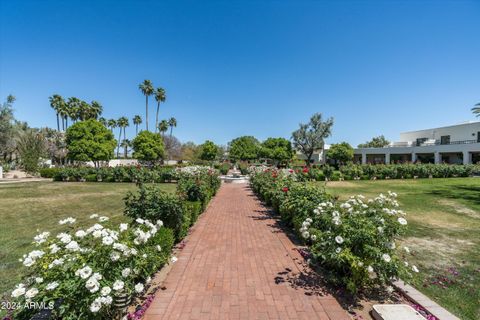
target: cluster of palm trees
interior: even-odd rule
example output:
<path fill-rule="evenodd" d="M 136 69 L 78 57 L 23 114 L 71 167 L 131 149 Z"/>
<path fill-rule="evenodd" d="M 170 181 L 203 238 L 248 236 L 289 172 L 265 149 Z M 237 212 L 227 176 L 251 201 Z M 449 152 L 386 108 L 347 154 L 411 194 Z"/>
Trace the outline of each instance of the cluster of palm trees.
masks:
<path fill-rule="evenodd" d="M 166 101 L 166 93 L 164 89 L 160 87 L 155 89 L 151 81 L 152 80 L 144 80 L 139 86 L 140 91 L 142 92 L 145 97 L 146 101 L 145 118 L 146 130 L 149 131 L 148 123 L 149 125 L 148 116 L 148 102 L 149 96 L 153 95 L 157 103 L 156 113 L 155 120 L 155 132 L 159 131 L 161 132 L 167 132 L 169 125 L 171 129 L 176 125 L 176 119 L 172 118 L 168 120 L 163 120 L 159 123 L 158 115 L 159 117 L 160 104 Z M 161 128 L 165 129 L 162 131 Z"/>
<path fill-rule="evenodd" d="M 471 110 L 473 113 L 474 114 L 478 117 L 480 117 L 480 103 L 477 103 Z"/>
<path fill-rule="evenodd" d="M 60 120 L 61 122 L 62 131 L 65 131 L 68 127 L 68 119 L 71 119 L 72 122 L 81 121 L 91 119 L 97 119 L 101 115 L 103 111 L 103 107 L 100 103 L 96 101 L 92 101 L 90 104 L 86 102 L 75 97 L 71 97 L 66 100 L 61 96 L 57 94 L 53 94 L 49 99 L 51 107 L 55 110 L 57 119 L 57 130 L 60 131 Z"/>

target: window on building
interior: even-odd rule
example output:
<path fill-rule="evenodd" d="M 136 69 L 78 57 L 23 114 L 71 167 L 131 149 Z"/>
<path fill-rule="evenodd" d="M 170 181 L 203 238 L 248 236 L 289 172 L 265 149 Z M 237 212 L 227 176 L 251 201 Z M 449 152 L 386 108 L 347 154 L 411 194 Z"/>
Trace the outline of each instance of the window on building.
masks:
<path fill-rule="evenodd" d="M 419 146 L 423 143 L 429 139 L 427 138 L 417 138 L 416 141 L 416 146 Z"/>
<path fill-rule="evenodd" d="M 441 136 L 441 144 L 443 145 L 450 144 L 450 135 L 445 135 L 447 136 Z"/>

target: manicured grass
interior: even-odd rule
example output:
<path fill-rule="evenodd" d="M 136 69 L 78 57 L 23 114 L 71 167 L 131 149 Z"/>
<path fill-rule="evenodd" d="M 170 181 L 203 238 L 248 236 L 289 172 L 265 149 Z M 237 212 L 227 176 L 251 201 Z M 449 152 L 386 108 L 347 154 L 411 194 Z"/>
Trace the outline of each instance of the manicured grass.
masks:
<path fill-rule="evenodd" d="M 112 222 L 119 222 L 126 219 L 123 215 L 124 204 L 123 199 L 127 191 L 137 189 L 134 183 L 73 183 L 51 182 L 28 182 L 30 183 L 0 184 L 0 280 L 0 294 L 12 289 L 21 278 L 25 270 L 18 260 L 22 255 L 31 251 L 34 247 L 32 243 L 33 237 L 41 231 L 48 231 L 55 233 L 67 228 L 58 224 L 58 220 L 68 217 L 78 218 L 76 224 L 89 226 L 93 223 L 89 216 L 94 213 L 110 217 Z M 175 184 L 163 184 L 165 190 L 174 192 Z"/>
<path fill-rule="evenodd" d="M 407 212 L 407 219 L 409 223 L 409 232 L 401 242 L 413 250 L 414 256 L 408 258 L 422 270 L 414 279 L 414 285 L 431 298 L 462 319 L 480 319 L 480 178 L 452 178 L 450 179 L 390 180 L 374 181 L 353 181 L 331 182 L 327 183 L 327 191 L 344 199 L 352 195 L 359 194 L 372 197 L 390 190 L 397 193 L 399 202 L 403 210 Z"/>

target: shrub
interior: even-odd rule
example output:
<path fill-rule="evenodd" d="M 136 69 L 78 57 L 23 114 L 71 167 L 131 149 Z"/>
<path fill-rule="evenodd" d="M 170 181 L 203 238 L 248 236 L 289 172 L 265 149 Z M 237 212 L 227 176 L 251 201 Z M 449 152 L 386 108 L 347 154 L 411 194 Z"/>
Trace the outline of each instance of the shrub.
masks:
<path fill-rule="evenodd" d="M 303 184 L 292 184 L 287 192 L 287 196 L 280 206 L 280 213 L 283 221 L 285 221 L 289 226 L 293 226 L 297 231 L 301 224 L 310 214 L 319 203 L 331 199 L 331 196 L 327 194 L 323 188 L 319 188 L 315 186 Z"/>
<path fill-rule="evenodd" d="M 44 178 L 53 178 L 58 174 L 59 170 L 62 170 L 59 168 L 43 168 L 39 170 L 40 176 Z"/>
<path fill-rule="evenodd" d="M 24 257 L 23 263 L 28 269 L 29 276 L 13 290 L 12 295 L 15 299 L 15 303 L 22 305 L 28 301 L 56 305 L 52 311 L 56 319 L 114 319 L 115 303 L 122 294 L 133 297 L 143 293 L 150 280 L 150 276 L 168 261 L 173 243 L 172 231 L 162 226 L 161 220 L 154 223 L 147 220 L 139 220 L 129 225 L 125 223 L 112 229 L 102 223 L 107 217 L 100 217 L 89 229 L 70 228 L 54 237 L 50 237 L 48 232 L 41 233 L 34 238 L 37 248 Z M 19 308 L 14 311 L 14 319 L 30 319 L 39 311 L 32 308 Z M 72 217 L 59 221 L 64 224 L 76 222 Z M 92 215 L 92 220 L 97 215 Z"/>
<path fill-rule="evenodd" d="M 377 285 L 385 286 L 395 279 L 401 277 L 404 281 L 410 277 L 410 269 L 406 268 L 404 262 L 397 253 L 395 241 L 405 230 L 406 221 L 404 217 L 405 213 L 397 207 L 396 194 L 389 192 L 387 196 L 381 195 L 374 199 L 367 200 L 362 196 L 351 197 L 348 201 L 341 203 L 330 201 L 321 201 L 313 211 L 309 211 L 300 228 L 298 229 L 304 239 L 309 243 L 313 257 L 323 266 L 326 272 L 330 272 L 330 280 L 336 283 L 345 285 L 349 291 L 356 292 L 359 288 L 370 287 Z M 412 266 L 411 270 L 418 272 L 416 267 Z"/>
<path fill-rule="evenodd" d="M 182 228 L 184 221 L 184 209 L 182 201 L 180 197 L 174 194 L 168 193 L 162 190 L 159 186 L 153 185 L 141 185 L 138 192 L 128 192 L 125 198 L 125 215 L 135 219 L 138 218 L 156 221 L 157 220 L 162 220 L 165 226 L 173 230 L 176 238 L 179 241 L 182 237 Z"/>

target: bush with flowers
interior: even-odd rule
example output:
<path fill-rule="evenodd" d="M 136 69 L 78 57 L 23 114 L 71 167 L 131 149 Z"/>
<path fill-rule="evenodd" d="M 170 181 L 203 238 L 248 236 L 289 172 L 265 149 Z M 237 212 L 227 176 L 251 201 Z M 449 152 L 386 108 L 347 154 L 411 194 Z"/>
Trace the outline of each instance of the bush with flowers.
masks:
<path fill-rule="evenodd" d="M 358 289 L 377 285 L 386 286 L 394 279 L 401 278 L 405 280 L 411 277 L 411 272 L 418 272 L 417 266 L 411 266 L 399 256 L 396 247 L 396 240 L 404 233 L 407 223 L 404 212 L 399 207 L 395 193 L 389 192 L 387 196 L 382 194 L 375 198 L 366 200 L 362 195 L 355 196 L 344 202 L 328 201 L 321 202 L 317 206 L 303 222 L 299 230 L 302 236 L 309 245 L 313 256 L 324 268 L 327 272 L 331 272 L 331 279 L 346 286 L 350 291 L 354 292 Z"/>
<path fill-rule="evenodd" d="M 117 300 L 142 294 L 150 281 L 150 276 L 168 261 L 174 240 L 172 231 L 164 226 L 161 220 L 152 222 L 148 220 L 139 219 L 129 224 L 123 223 L 112 229 L 107 222 L 108 218 L 92 215 L 93 225 L 88 228 L 74 228 L 75 218 L 62 219 L 59 223 L 68 226 L 67 230 L 52 237 L 48 231 L 39 234 L 33 239 L 36 248 L 21 259 L 24 266 L 28 268 L 28 277 L 14 289 L 11 295 L 18 307 L 27 303 L 41 303 L 55 305 L 50 314 L 50 319 L 112 319 L 116 311 Z M 38 310 L 20 307 L 13 311 L 13 319 L 30 319 Z"/>
<path fill-rule="evenodd" d="M 369 288 L 388 285 L 395 278 L 409 279 L 411 272 L 418 272 L 417 266 L 411 266 L 399 256 L 395 241 L 403 234 L 407 223 L 404 212 L 399 209 L 395 194 L 381 195 L 375 199 L 367 200 L 362 196 L 353 197 L 345 202 L 339 202 L 322 188 L 296 181 L 296 173 L 285 174 L 286 171 L 272 168 L 256 168 L 250 169 L 250 184 L 255 193 L 268 204 L 280 203 L 278 208 L 273 208 L 280 214 L 283 221 L 297 232 L 309 247 L 315 262 L 324 267 L 324 271 L 329 275 L 328 279 L 337 284 L 344 285 L 349 291 L 354 292 L 361 288 Z M 404 250 L 408 254 L 408 247 Z"/>

